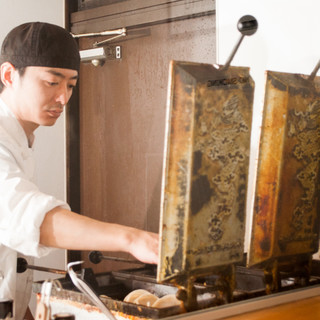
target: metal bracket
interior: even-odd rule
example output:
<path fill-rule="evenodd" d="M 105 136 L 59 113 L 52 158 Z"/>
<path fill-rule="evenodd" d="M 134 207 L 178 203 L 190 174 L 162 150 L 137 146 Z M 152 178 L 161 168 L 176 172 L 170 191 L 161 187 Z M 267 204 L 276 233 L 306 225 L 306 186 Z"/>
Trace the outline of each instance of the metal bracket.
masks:
<path fill-rule="evenodd" d="M 81 50 L 80 53 L 80 57 L 82 62 L 91 62 L 95 66 L 103 65 L 106 60 L 121 59 L 121 46 L 105 46 L 105 44 L 113 40 L 127 35 L 126 28 L 119 28 L 121 29 L 109 30 L 95 33 L 73 34 L 71 35 L 75 38 L 91 37 L 100 36 L 108 36 L 106 35 L 113 36 L 102 41 L 96 42 L 93 44 L 93 48 L 89 49 Z"/>
<path fill-rule="evenodd" d="M 105 46 L 103 47 L 95 48 L 83 50 L 80 51 L 80 54 L 81 62 L 90 62 L 95 66 L 99 66 L 103 65 L 105 61 L 115 60 L 117 59 L 121 59 L 122 55 L 121 54 L 121 46 Z"/>
<path fill-rule="evenodd" d="M 106 59 L 105 59 L 106 61 L 118 59 L 121 59 L 121 46 L 108 46 L 104 47 Z"/>

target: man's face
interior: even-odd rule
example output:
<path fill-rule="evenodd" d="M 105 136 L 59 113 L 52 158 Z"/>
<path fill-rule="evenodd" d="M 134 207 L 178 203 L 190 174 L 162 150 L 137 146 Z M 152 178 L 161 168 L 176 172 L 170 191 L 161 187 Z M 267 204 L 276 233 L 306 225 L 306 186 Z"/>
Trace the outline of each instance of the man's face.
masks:
<path fill-rule="evenodd" d="M 63 111 L 64 107 L 70 99 L 78 78 L 78 72 L 74 70 L 69 69 L 42 67 L 27 67 L 23 76 L 18 75 L 18 71 L 16 74 L 15 80 L 13 84 L 13 88 L 15 95 L 16 114 L 20 121 L 24 122 L 26 124 L 37 126 L 41 125 L 46 126 L 50 126 L 54 124 Z"/>

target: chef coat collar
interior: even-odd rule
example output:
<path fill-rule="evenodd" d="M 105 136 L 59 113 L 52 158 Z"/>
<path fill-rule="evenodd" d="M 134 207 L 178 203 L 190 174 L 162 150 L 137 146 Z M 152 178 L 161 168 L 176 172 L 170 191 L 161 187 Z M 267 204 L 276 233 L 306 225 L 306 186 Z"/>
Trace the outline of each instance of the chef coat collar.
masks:
<path fill-rule="evenodd" d="M 26 145 L 30 148 L 32 148 L 34 140 L 34 134 L 33 134 L 28 138 L 25 133 L 25 132 L 22 127 L 18 120 L 12 111 L 2 99 L 0 97 L 0 113 L 1 117 L 6 117 L 5 121 L 1 121 L 1 125 L 16 138 L 17 142 L 22 146 L 26 146 Z"/>

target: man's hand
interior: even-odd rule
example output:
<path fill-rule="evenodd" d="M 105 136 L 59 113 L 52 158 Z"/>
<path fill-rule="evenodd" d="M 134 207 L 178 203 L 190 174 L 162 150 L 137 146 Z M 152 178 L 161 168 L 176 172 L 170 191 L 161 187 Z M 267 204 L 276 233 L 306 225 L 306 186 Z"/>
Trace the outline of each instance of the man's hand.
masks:
<path fill-rule="evenodd" d="M 159 239 L 159 235 L 154 233 L 144 231 L 136 229 L 132 229 L 131 237 L 131 241 L 129 249 L 129 253 L 130 253 L 139 260 L 145 263 L 152 264 L 158 264 Z"/>

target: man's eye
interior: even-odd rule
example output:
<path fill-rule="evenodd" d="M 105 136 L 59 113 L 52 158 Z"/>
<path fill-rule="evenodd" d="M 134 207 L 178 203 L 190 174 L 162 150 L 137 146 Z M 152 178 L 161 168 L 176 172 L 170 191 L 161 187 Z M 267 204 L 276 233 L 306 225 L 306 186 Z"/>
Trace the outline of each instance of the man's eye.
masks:
<path fill-rule="evenodd" d="M 53 82 L 47 81 L 47 84 L 50 86 L 55 86 L 59 84 L 57 82 Z"/>

